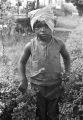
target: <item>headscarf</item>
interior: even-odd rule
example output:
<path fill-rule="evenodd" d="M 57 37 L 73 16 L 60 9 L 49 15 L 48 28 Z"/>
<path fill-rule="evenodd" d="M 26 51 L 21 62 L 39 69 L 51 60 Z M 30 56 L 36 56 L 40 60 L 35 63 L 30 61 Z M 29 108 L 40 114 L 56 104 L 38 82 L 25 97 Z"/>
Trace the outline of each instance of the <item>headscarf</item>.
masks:
<path fill-rule="evenodd" d="M 52 11 L 50 7 L 45 7 L 40 9 L 32 16 L 31 21 L 31 26 L 33 30 L 33 26 L 34 24 L 37 20 L 40 21 L 45 21 L 45 22 L 52 31 L 53 33 L 54 25 L 54 19 L 53 21 L 54 16 Z"/>

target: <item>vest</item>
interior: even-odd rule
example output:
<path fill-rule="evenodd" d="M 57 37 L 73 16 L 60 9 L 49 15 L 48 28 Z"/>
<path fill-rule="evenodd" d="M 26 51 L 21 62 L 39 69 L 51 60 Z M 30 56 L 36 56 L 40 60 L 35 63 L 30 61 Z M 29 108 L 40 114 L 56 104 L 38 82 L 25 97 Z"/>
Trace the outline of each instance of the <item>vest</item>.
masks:
<path fill-rule="evenodd" d="M 61 70 L 60 56 L 61 44 L 60 40 L 56 40 L 55 38 L 52 38 L 51 42 L 46 45 L 46 46 L 40 43 L 37 39 L 38 38 L 33 38 L 35 39 L 31 40 L 31 62 L 30 66 L 31 80 L 32 83 L 38 85 L 45 85 L 43 86 L 49 85 L 60 84 L 61 82 L 60 78 L 59 80 L 58 78 L 60 74 L 62 69 Z"/>

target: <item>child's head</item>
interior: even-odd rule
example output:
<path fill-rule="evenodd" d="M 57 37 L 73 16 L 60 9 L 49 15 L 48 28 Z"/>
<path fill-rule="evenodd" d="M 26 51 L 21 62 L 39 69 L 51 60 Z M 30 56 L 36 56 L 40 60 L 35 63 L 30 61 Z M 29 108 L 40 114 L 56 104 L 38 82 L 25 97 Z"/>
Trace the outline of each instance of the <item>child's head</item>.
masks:
<path fill-rule="evenodd" d="M 40 37 L 40 39 L 44 39 L 42 40 L 49 39 L 51 36 L 52 38 L 52 31 L 49 27 L 45 22 L 46 21 L 38 21 L 38 20 L 34 23 L 33 28 L 38 37 Z"/>
<path fill-rule="evenodd" d="M 46 25 L 51 29 L 52 33 L 54 29 L 54 15 L 52 11 L 49 7 L 45 7 L 45 8 L 40 9 L 32 16 L 31 21 L 31 26 L 33 30 L 35 27 L 36 26 L 41 26 L 39 25 L 43 26 L 41 25 L 43 21 L 44 22 L 46 23 L 43 25 L 47 26 Z M 41 24 L 40 25 L 40 23 L 41 23 Z"/>

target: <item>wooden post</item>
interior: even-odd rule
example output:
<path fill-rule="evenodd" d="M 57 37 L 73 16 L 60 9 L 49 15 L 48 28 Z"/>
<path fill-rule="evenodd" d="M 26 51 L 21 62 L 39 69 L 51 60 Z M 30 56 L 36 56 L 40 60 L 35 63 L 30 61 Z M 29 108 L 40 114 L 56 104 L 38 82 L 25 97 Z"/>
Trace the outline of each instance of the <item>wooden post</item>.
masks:
<path fill-rule="evenodd" d="M 39 8 L 39 4 L 40 6 L 39 0 L 37 0 L 37 9 Z"/>
<path fill-rule="evenodd" d="M 26 11 L 26 15 L 28 18 L 28 0 L 27 0 Z"/>

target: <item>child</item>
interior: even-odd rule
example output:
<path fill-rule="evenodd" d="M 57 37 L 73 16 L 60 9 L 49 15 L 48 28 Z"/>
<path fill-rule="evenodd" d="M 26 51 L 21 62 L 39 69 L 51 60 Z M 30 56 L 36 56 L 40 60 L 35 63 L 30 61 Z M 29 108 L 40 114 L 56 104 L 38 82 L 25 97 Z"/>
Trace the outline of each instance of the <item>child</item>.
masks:
<path fill-rule="evenodd" d="M 44 8 L 40 10 L 36 13 L 35 14 L 31 20 L 31 24 L 32 28 L 35 32 L 37 37 L 33 38 L 30 42 L 29 41 L 25 47 L 24 51 L 20 60 L 20 70 L 22 78 L 22 82 L 19 88 L 19 90 L 23 93 L 25 93 L 26 89 L 27 89 L 28 81 L 26 77 L 26 64 L 30 56 L 31 56 L 31 65 L 30 69 L 31 73 L 31 82 L 32 88 L 36 88 L 38 90 L 37 95 L 37 105 L 36 118 L 39 118 L 39 120 L 59 120 L 59 110 L 58 103 L 60 96 L 62 93 L 61 87 L 61 83 L 62 81 L 60 76 L 62 71 L 60 60 L 60 54 L 62 57 L 64 62 L 65 70 L 66 75 L 69 74 L 70 66 L 70 57 L 67 50 L 66 49 L 65 44 L 60 40 L 55 39 L 52 34 L 53 32 L 54 25 L 53 20 L 53 15 L 49 8 L 48 10 Z"/>

